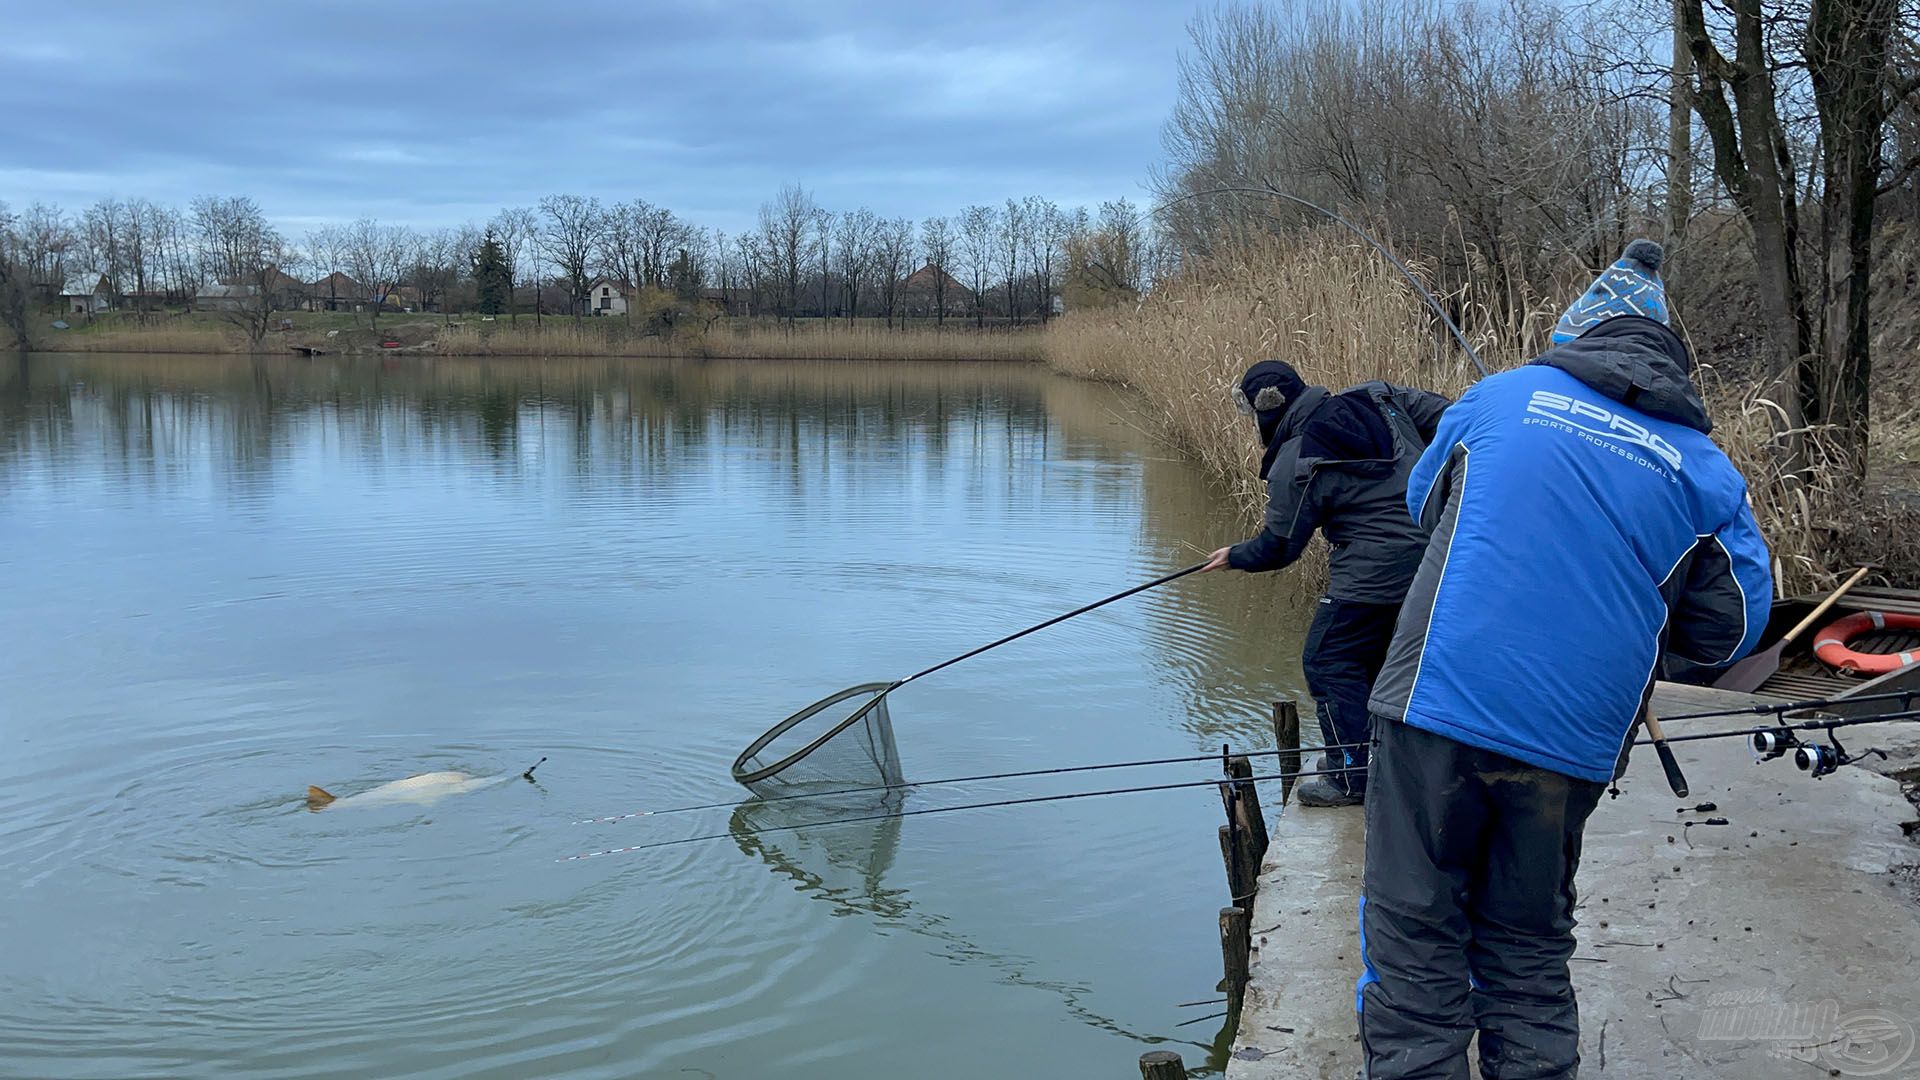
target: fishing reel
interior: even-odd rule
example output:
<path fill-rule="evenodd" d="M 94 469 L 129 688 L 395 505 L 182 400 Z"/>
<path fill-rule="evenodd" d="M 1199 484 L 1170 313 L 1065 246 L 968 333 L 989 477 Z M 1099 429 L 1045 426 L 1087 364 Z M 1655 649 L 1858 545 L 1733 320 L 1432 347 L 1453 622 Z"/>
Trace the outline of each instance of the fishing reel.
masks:
<path fill-rule="evenodd" d="M 1796 768 L 1818 779 L 1834 774 L 1840 768 L 1877 754 L 1884 760 L 1889 756 L 1881 749 L 1870 749 L 1857 756 L 1850 754 L 1838 741 L 1830 729 L 1828 735 L 1830 745 L 1808 744 L 1799 745 L 1795 751 L 1794 757 Z M 1761 736 L 1756 735 L 1754 740 L 1757 747 Z"/>
<path fill-rule="evenodd" d="M 1756 763 L 1775 760 L 1789 752 L 1803 747 L 1796 734 L 1789 728 L 1774 729 L 1754 732 L 1751 737 L 1750 744 L 1755 757 Z"/>

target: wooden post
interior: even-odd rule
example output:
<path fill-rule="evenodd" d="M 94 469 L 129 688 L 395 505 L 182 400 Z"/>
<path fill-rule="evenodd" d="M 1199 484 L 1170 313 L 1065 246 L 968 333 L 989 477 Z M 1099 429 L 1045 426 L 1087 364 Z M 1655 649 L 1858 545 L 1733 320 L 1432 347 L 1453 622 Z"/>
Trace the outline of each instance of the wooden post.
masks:
<path fill-rule="evenodd" d="M 1220 936 L 1225 972 L 1225 985 L 1229 1023 L 1236 1023 L 1242 1006 L 1250 969 L 1251 931 L 1250 907 L 1235 906 L 1221 909 L 1219 913 Z"/>
<path fill-rule="evenodd" d="M 1251 837 L 1245 830 L 1226 825 L 1219 828 L 1218 835 L 1224 864 L 1226 868 L 1232 903 L 1250 906 L 1258 884 L 1259 862 L 1253 853 Z"/>
<path fill-rule="evenodd" d="M 1256 787 L 1252 781 L 1253 767 L 1247 756 L 1237 756 L 1229 760 L 1228 774 L 1235 779 L 1236 799 L 1231 811 L 1236 817 L 1236 823 L 1250 832 L 1257 866 L 1264 859 L 1270 840 Z"/>
<path fill-rule="evenodd" d="M 1139 1066 L 1143 1080 L 1187 1080 L 1187 1073 L 1180 1055 L 1171 1051 L 1160 1050 L 1146 1053 L 1139 1058 Z"/>
<path fill-rule="evenodd" d="M 1291 794 L 1296 784 L 1295 774 L 1301 769 L 1299 716 L 1296 704 L 1289 700 L 1273 703 L 1273 724 L 1276 737 L 1276 747 L 1281 752 L 1277 758 L 1278 769 L 1282 774 L 1282 805 L 1289 803 Z"/>

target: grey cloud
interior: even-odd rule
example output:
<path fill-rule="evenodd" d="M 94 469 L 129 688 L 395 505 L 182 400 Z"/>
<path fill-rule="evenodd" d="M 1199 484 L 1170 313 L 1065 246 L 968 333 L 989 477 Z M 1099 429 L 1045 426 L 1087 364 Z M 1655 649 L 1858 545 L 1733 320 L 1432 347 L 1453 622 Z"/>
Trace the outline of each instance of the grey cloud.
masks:
<path fill-rule="evenodd" d="M 917 217 L 1031 193 L 1077 201 L 1138 194 L 1172 98 L 1175 52 L 1189 8 L 1154 3 L 1029 5 L 993 0 L 961 6 L 707 3 L 542 6 L 523 3 L 106 3 L 63 9 L 58 18 L 7 17 L 23 0 L 4 0 L 0 114 L 10 118 L 0 153 L 0 200 L 80 205 L 109 193 L 179 202 L 206 190 L 252 194 L 283 223 L 310 223 L 369 215 L 428 226 L 473 219 L 559 191 L 652 200 L 708 224 L 737 229 L 780 184 L 799 180 L 828 203 Z"/>

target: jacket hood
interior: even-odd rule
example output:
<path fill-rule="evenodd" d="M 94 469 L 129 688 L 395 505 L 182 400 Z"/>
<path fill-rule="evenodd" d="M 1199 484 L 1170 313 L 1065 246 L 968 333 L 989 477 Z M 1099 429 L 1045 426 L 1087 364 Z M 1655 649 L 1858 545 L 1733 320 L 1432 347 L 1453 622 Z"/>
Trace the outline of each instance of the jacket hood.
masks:
<path fill-rule="evenodd" d="M 1655 418 L 1678 423 L 1703 433 L 1711 432 L 1712 424 L 1704 404 L 1687 374 L 1690 358 L 1683 341 L 1666 326 L 1652 319 L 1636 316 L 1616 316 L 1598 324 L 1578 338 L 1552 348 L 1530 363 L 1559 368 L 1607 397 Z"/>

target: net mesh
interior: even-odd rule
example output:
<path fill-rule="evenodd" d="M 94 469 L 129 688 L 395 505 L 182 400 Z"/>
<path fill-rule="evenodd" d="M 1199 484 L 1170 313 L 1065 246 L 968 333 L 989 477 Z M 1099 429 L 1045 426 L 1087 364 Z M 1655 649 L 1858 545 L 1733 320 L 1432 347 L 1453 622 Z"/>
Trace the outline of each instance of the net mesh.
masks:
<path fill-rule="evenodd" d="M 735 780 L 760 795 L 787 795 L 813 790 L 854 787 L 900 786 L 904 781 L 885 696 L 894 683 L 870 683 L 854 686 L 822 700 L 785 719 L 757 739 L 736 760 L 731 768 Z"/>

